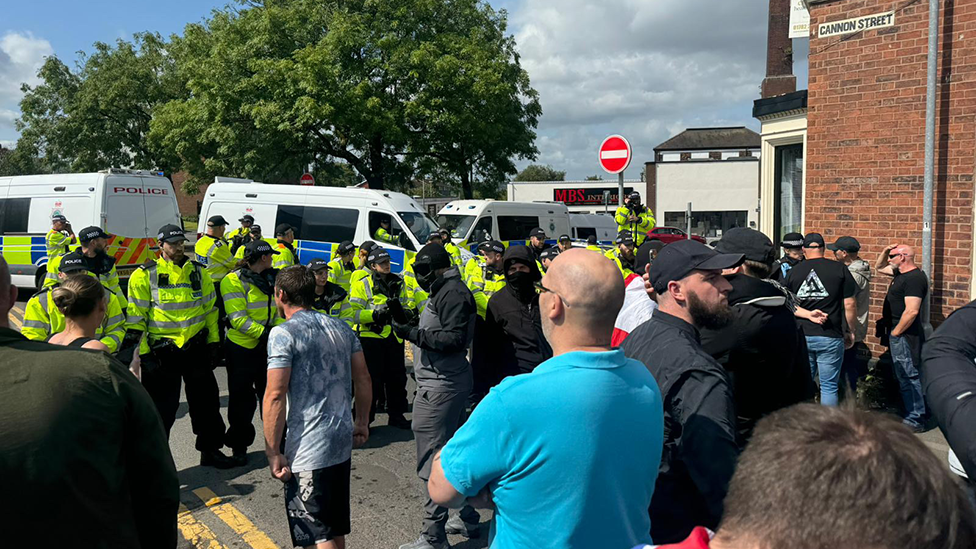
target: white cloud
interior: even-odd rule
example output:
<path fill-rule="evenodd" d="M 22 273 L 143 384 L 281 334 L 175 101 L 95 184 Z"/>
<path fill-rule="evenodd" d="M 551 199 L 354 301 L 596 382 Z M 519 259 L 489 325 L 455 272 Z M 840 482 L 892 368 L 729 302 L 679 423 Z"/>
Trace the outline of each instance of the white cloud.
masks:
<path fill-rule="evenodd" d="M 643 161 L 652 159 L 653 147 L 689 126 L 759 125 L 751 116 L 752 101 L 757 98 L 764 71 L 767 10 L 765 2 L 698 0 L 527 0 L 512 9 L 511 20 L 524 69 L 528 71 L 534 88 L 539 91 L 543 110 L 537 142 L 539 161 L 567 171 L 567 178 L 580 178 L 600 172 L 595 152 L 601 140 L 610 133 L 621 133 L 631 141 L 636 157 L 626 177 L 638 178 Z"/>
<path fill-rule="evenodd" d="M 19 115 L 19 103 L 23 95 L 20 89 L 23 82 L 35 86 L 39 81 L 36 76 L 37 71 L 43 63 L 45 58 L 54 52 L 49 41 L 34 37 L 31 33 L 8 32 L 0 37 L 0 137 L 6 141 L 17 137 L 13 122 Z"/>

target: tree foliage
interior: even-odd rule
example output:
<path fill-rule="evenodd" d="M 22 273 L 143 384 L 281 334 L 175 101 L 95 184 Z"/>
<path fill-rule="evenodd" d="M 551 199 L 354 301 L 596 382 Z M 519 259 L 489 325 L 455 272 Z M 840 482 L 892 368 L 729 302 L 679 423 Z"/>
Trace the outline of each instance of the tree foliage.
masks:
<path fill-rule="evenodd" d="M 597 174 L 596 175 L 586 176 L 585 180 L 588 181 L 600 181 L 605 179 L 601 176 L 602 175 Z"/>
<path fill-rule="evenodd" d="M 550 165 L 546 165 L 530 164 L 515 176 L 514 181 L 565 181 L 566 172 L 557 170 Z"/>

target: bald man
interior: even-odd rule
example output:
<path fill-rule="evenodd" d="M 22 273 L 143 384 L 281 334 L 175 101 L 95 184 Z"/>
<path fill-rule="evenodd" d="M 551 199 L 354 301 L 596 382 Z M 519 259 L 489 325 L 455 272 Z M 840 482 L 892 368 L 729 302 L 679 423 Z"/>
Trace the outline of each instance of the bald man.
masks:
<path fill-rule="evenodd" d="M 646 511 L 652 496 L 663 439 L 662 400 L 656 383 L 644 366 L 610 347 L 614 321 L 624 299 L 623 283 L 615 266 L 598 253 L 578 248 L 559 254 L 538 287 L 543 330 L 555 354 L 529 374 L 507 378 L 484 398 L 467 421 L 435 458 L 428 487 L 431 498 L 442 506 L 461 507 L 467 501 L 482 505 L 494 503 L 496 521 L 493 547 L 563 547 L 567 548 L 630 547 L 650 541 L 650 521 Z"/>
<path fill-rule="evenodd" d="M 0 360 L 4 374 L 0 380 L 0 471 L 6 496 L 0 506 L 6 539 L 34 539 L 53 524 L 71 533 L 73 546 L 164 548 L 177 546 L 176 516 L 179 503 L 179 482 L 161 422 L 151 398 L 127 368 L 106 353 L 94 352 L 28 340 L 8 326 L 8 314 L 17 296 L 6 262 L 0 257 Z"/>
<path fill-rule="evenodd" d="M 882 324 L 887 330 L 888 346 L 892 357 L 894 374 L 898 381 L 904 407 L 903 423 L 916 432 L 924 432 L 928 411 L 923 397 L 919 373 L 924 336 L 920 313 L 922 304 L 929 291 L 927 276 L 914 263 L 915 253 L 911 246 L 896 243 L 886 247 L 876 262 L 876 269 L 881 274 L 893 277 L 883 305 Z"/>

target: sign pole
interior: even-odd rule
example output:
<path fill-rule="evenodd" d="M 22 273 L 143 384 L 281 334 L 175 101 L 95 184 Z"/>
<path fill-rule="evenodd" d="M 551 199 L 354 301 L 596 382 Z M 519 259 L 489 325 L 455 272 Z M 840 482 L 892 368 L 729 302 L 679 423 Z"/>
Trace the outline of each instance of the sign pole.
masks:
<path fill-rule="evenodd" d="M 624 190 L 624 174 L 622 170 L 618 175 L 618 206 L 623 206 L 624 204 L 623 198 Z"/>
<path fill-rule="evenodd" d="M 691 239 L 692 215 L 692 204 L 690 201 L 687 206 L 686 216 L 687 222 L 687 229 L 686 238 Z"/>

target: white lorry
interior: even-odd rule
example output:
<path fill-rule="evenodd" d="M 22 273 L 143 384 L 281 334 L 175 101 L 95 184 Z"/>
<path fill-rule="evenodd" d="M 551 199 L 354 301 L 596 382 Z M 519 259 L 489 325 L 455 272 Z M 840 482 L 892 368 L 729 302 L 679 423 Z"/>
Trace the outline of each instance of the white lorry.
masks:
<path fill-rule="evenodd" d="M 111 169 L 95 173 L 0 177 L 0 252 L 9 265 L 13 283 L 18 286 L 40 288 L 46 271 L 47 257 L 45 236 L 51 228 L 52 215 L 65 215 L 75 233 L 88 226 L 98 226 L 110 235 L 107 253 L 115 258 L 120 279 L 126 279 L 137 267 L 156 254 L 157 246 L 155 239 L 159 228 L 167 224 L 181 225 L 181 216 L 171 180 L 154 172 L 118 169 Z"/>

